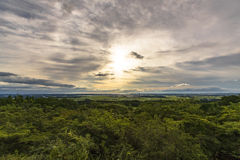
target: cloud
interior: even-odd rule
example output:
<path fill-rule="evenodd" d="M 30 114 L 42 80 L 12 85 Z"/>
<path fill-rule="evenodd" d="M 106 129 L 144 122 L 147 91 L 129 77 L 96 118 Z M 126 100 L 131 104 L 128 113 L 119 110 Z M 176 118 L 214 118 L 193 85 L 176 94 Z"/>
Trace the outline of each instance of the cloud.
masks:
<path fill-rule="evenodd" d="M 110 63 L 110 60 L 106 59 L 106 55 L 100 55 L 99 53 L 98 57 L 93 55 L 85 56 L 85 55 L 73 57 L 74 58 L 69 58 L 64 54 L 60 53 L 56 53 L 48 59 L 48 62 L 42 61 L 44 62 L 38 62 L 39 64 L 44 63 L 45 67 L 43 67 L 42 72 L 46 73 L 53 79 L 57 79 L 62 78 L 60 79 L 76 80 L 90 72 L 93 72 L 99 70 L 109 63 Z"/>
<path fill-rule="evenodd" d="M 37 3 L 30 1 L 25 0 L 19 1 L 13 1 L 7 0 L 3 2 L 0 1 L 0 9 L 1 11 L 10 12 L 15 14 L 21 17 L 28 19 L 35 19 L 35 18 L 39 19 L 43 19 L 43 16 L 39 15 L 38 12 L 41 11 L 46 11 L 46 9 L 42 6 Z"/>
<path fill-rule="evenodd" d="M 76 86 L 67 84 L 56 83 L 50 80 L 40 79 L 31 78 L 27 77 L 15 77 L 13 78 L 8 78 L 0 79 L 0 81 L 10 83 L 19 83 L 23 84 L 38 85 L 50 86 L 55 87 L 61 87 L 72 88 Z"/>
<path fill-rule="evenodd" d="M 133 52 L 133 51 L 128 55 L 131 55 L 133 58 L 138 59 L 143 59 L 145 57 L 141 55 L 136 52 Z"/>
<path fill-rule="evenodd" d="M 62 9 L 66 11 L 67 13 L 71 14 L 75 7 L 74 8 L 73 4 L 69 3 L 66 3 L 62 4 Z"/>
<path fill-rule="evenodd" d="M 100 73 L 96 74 L 94 75 L 97 76 L 103 77 L 101 76 L 105 77 L 103 76 L 109 76 L 110 74 L 110 76 L 115 74 L 111 73 L 103 73 L 99 72 Z"/>
<path fill-rule="evenodd" d="M 0 72 L 0 73 L 2 76 L 0 78 L 0 82 L 13 83 L 20 84 L 37 85 L 49 86 L 53 87 L 57 87 L 72 88 L 76 86 L 68 84 L 57 83 L 53 81 L 44 79 L 38 79 L 26 77 L 23 77 L 12 73 L 6 72 Z"/>
<path fill-rule="evenodd" d="M 219 87 L 208 87 L 210 88 L 204 87 L 206 88 L 195 88 L 179 89 L 173 89 L 165 90 L 161 90 L 161 92 L 165 92 L 178 93 L 176 92 L 181 93 L 193 93 L 206 92 L 204 93 L 208 92 L 206 93 L 222 92 L 228 92 L 228 91 Z"/>
<path fill-rule="evenodd" d="M 70 43 L 73 45 L 87 45 L 85 43 L 81 42 L 76 38 L 72 38 Z"/>
<path fill-rule="evenodd" d="M 191 85 L 186 83 L 182 83 L 180 84 L 176 84 L 173 86 L 170 87 L 180 87 L 185 86 L 189 86 Z"/>
<path fill-rule="evenodd" d="M 53 41 L 55 40 L 51 37 L 47 35 L 42 35 L 40 38 L 40 39 L 49 41 Z"/>
<path fill-rule="evenodd" d="M 51 85 L 56 82 L 62 82 L 55 85 L 68 84 L 75 86 L 79 84 L 88 87 L 97 87 L 107 90 L 114 85 L 120 88 L 126 87 L 130 90 L 138 87 L 145 88 L 167 87 L 182 84 L 182 82 L 196 86 L 218 86 L 222 88 L 239 89 L 239 50 L 240 33 L 238 23 L 240 12 L 240 6 L 238 0 L 221 1 L 217 3 L 213 1 L 191 0 L 180 0 L 176 1 L 162 0 L 141 1 L 131 0 L 102 1 L 96 0 L 91 1 L 81 0 L 44 0 L 40 1 L 34 0 L 0 0 L 0 45 L 1 51 L 0 55 L 1 71 L 10 71 L 18 74 L 14 75 L 3 73 L 0 77 L 6 81 L 19 82 L 24 85 L 27 83 Z M 126 64 L 123 69 L 124 74 L 117 73 L 110 63 L 116 47 L 133 59 L 122 58 Z M 53 90 L 58 93 L 63 92 L 71 92 L 74 88 L 61 87 L 65 89 Z M 108 81 L 115 76 L 117 80 Z M 42 92 L 49 89 L 40 88 Z M 106 75 L 114 72 L 114 76 Z M 129 54 L 130 50 L 137 51 Z M 40 79 L 34 79 L 28 77 L 36 77 Z M 28 75 L 27 77 L 19 75 Z"/>
<path fill-rule="evenodd" d="M 220 45 L 218 43 L 214 42 L 206 42 L 202 43 L 196 45 L 192 45 L 184 48 L 173 50 L 168 50 L 155 52 L 158 53 L 183 53 L 194 52 L 198 50 L 202 50 L 204 49 L 216 47 L 218 45 Z"/>
<path fill-rule="evenodd" d="M 123 70 L 124 73 L 132 73 L 132 71 L 128 70 Z"/>
<path fill-rule="evenodd" d="M 142 67 L 138 66 L 138 67 L 128 70 L 124 70 L 123 72 L 127 74 L 131 74 L 132 76 L 136 76 L 136 79 L 130 82 L 130 84 L 135 85 L 143 84 L 142 87 L 146 86 L 147 87 L 164 87 L 173 86 L 177 84 L 181 84 L 182 80 L 183 81 L 189 84 L 194 77 L 193 78 L 192 73 L 190 73 L 180 70 L 176 70 L 176 69 L 164 66 L 150 66 Z"/>
<path fill-rule="evenodd" d="M 83 87 L 84 88 L 72 88 L 60 87 L 42 86 L 36 85 L 18 84 L 12 84 L 10 85 L 0 85 L 0 89 L 1 93 L 8 94 L 16 94 L 18 92 L 20 94 L 49 94 L 70 93 L 68 92 L 75 93 L 82 93 L 90 91 L 88 89 Z"/>
<path fill-rule="evenodd" d="M 0 72 L 0 77 L 5 77 L 12 76 L 16 76 L 18 75 L 8 72 Z"/>
<path fill-rule="evenodd" d="M 173 69 L 164 66 L 160 66 L 152 67 L 148 66 L 144 67 L 139 66 L 133 69 L 127 70 L 123 70 L 124 73 L 131 73 L 133 71 L 140 72 L 155 73 L 160 73 L 172 70 Z"/>
<path fill-rule="evenodd" d="M 171 85 L 175 84 L 174 83 L 169 81 L 163 80 L 161 81 L 160 79 L 159 81 L 157 77 L 152 77 L 150 78 L 145 78 L 137 79 L 133 81 L 130 82 L 130 84 L 139 85 L 146 85 L 148 87 L 163 87 Z"/>
<path fill-rule="evenodd" d="M 33 87 L 29 86 L 16 86 L 4 85 L 0 85 L 0 88 L 1 90 L 6 89 L 6 90 L 9 89 L 30 89 Z"/>
<path fill-rule="evenodd" d="M 235 67 L 240 68 L 240 55 L 239 53 L 237 54 L 233 54 L 222 56 L 215 57 L 204 59 L 205 60 L 188 61 L 176 64 L 177 66 L 188 70 L 216 70 L 229 69 L 233 67 Z"/>

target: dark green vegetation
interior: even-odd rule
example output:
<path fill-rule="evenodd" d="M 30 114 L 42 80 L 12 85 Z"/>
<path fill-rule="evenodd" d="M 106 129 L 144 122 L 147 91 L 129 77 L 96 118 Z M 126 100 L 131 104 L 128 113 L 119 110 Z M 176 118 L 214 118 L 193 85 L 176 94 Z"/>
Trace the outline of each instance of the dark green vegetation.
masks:
<path fill-rule="evenodd" d="M 42 98 L 35 99 L 31 96 L 24 99 L 21 95 L 14 98 L 10 97 L 0 100 L 0 159 L 6 160 L 27 159 L 31 160 L 48 159 L 72 159 L 113 160 L 117 159 L 122 160 L 134 159 L 139 160 L 172 160 L 176 159 L 181 160 L 216 159 L 223 160 L 230 159 L 240 159 L 240 96 L 233 96 L 223 97 L 219 102 L 204 103 L 198 100 L 190 99 L 185 99 L 162 101 L 151 101 L 141 102 L 133 101 L 139 105 L 135 108 L 131 104 L 105 103 L 99 103 L 92 101 L 80 105 L 72 99 Z"/>

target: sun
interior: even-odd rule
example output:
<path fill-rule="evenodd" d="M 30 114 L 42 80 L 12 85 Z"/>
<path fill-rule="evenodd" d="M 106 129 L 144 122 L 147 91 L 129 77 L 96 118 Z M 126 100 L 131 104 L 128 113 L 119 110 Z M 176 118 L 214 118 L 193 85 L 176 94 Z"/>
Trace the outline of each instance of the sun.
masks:
<path fill-rule="evenodd" d="M 115 47 L 110 50 L 112 54 L 111 58 L 112 62 L 110 65 L 116 73 L 117 72 L 123 72 L 121 71 L 126 70 L 128 69 L 132 66 L 131 62 L 128 58 L 128 55 L 130 52 L 127 48 L 123 47 Z"/>

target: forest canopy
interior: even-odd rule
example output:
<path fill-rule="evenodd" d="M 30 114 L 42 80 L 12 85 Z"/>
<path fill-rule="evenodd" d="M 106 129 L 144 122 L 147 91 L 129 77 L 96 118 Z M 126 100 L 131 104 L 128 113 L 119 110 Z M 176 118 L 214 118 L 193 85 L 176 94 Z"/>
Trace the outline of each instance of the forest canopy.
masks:
<path fill-rule="evenodd" d="M 0 98 L 0 159 L 6 160 L 13 159 L 30 160 L 55 159 L 104 160 L 110 159 L 129 160 L 160 160 L 158 159 L 171 160 L 177 159 L 186 160 L 211 159 L 213 160 L 240 159 L 240 96 L 235 95 L 222 97 L 220 101 L 216 102 L 204 102 L 194 99 L 190 99 L 147 101 L 140 103 L 135 106 L 115 102 L 111 103 L 101 103 L 93 101 L 83 104 L 78 104 L 78 102 L 71 99 L 63 98 L 60 99 L 51 97 L 47 98 L 39 98 L 35 99 L 33 96 L 24 98 L 20 94 L 14 98 L 10 96 L 7 98 Z"/>

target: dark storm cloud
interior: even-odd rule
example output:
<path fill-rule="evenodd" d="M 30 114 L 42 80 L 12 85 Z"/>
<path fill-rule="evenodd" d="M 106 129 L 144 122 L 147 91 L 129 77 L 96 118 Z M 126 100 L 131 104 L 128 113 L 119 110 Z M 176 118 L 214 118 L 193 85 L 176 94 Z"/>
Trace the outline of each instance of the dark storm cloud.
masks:
<path fill-rule="evenodd" d="M 18 75 L 8 72 L 0 72 L 0 77 L 5 77 L 12 76 L 16 76 Z"/>
<path fill-rule="evenodd" d="M 216 57 L 208 58 L 203 60 L 193 61 L 189 61 L 181 63 L 180 63 L 175 64 L 179 67 L 189 70 L 218 70 L 227 69 L 236 68 L 240 68 L 240 54 L 231 54 L 229 55 Z"/>
<path fill-rule="evenodd" d="M 136 52 L 131 51 L 133 52 L 130 53 L 130 57 L 131 56 L 134 58 L 139 59 L 143 59 L 145 57 L 141 55 Z"/>
<path fill-rule="evenodd" d="M 107 76 L 115 75 L 112 73 L 103 73 L 99 72 L 98 74 L 95 74 L 95 76 L 99 76 L 101 77 L 104 76 L 102 77 Z"/>
<path fill-rule="evenodd" d="M 38 79 L 26 77 L 23 77 L 12 73 L 6 72 L 0 72 L 0 82 L 13 83 L 21 84 L 38 85 L 48 86 L 59 87 L 72 88 L 76 86 L 72 85 L 66 84 L 56 83 L 50 80 L 42 79 Z"/>

